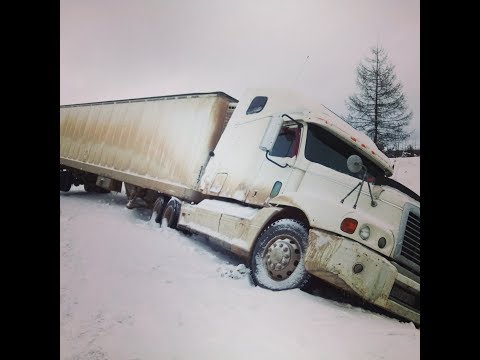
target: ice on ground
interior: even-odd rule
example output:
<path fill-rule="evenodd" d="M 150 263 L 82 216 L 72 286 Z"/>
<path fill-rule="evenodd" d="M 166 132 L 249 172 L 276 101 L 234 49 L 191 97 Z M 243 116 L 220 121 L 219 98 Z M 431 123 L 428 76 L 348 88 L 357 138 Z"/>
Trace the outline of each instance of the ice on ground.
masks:
<path fill-rule="evenodd" d="M 221 276 L 222 277 L 226 277 L 234 279 L 239 279 L 244 278 L 249 275 L 250 271 L 244 264 L 240 264 L 236 266 L 227 264 L 228 265 L 223 265 L 217 268 L 217 272 L 219 272 Z"/>

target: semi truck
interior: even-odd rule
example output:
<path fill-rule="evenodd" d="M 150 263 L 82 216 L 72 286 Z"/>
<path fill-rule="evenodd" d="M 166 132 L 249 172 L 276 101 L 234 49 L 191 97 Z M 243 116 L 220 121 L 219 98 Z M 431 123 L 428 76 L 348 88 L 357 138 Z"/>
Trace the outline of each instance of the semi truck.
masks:
<path fill-rule="evenodd" d="M 420 196 L 391 178 L 393 171 L 392 161 L 381 152 L 369 137 L 353 128 L 328 108 L 290 90 L 270 89 L 248 89 L 239 100 L 223 92 L 194 93 L 66 105 L 60 105 L 60 191 L 69 191 L 72 185 L 83 185 L 87 192 L 126 191 L 128 208 L 143 206 L 151 208 L 155 221 L 161 225 L 201 234 L 243 259 L 249 268 L 254 285 L 273 290 L 303 288 L 315 277 L 420 326 Z"/>

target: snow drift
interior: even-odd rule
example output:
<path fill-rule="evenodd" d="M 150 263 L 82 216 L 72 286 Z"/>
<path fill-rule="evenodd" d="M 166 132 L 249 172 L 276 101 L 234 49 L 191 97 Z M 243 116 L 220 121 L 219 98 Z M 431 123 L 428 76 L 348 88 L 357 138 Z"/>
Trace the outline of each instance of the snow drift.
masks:
<path fill-rule="evenodd" d="M 298 290 L 275 292 L 253 286 L 249 276 L 249 270 L 235 258 L 211 246 L 200 236 L 189 236 L 168 228 L 161 228 L 149 219 L 150 211 L 140 209 L 128 210 L 124 207 L 127 201 L 123 193 L 99 194 L 86 193 L 79 187 L 60 195 L 60 268 L 60 349 L 61 359 L 68 360 L 88 359 L 93 360 L 223 359 L 327 359 L 331 360 L 420 359 L 420 330 L 408 323 L 344 303 L 330 300 Z M 396 163 L 396 181 L 414 180 L 419 158 L 409 158 Z M 401 162 L 409 170 L 401 169 Z"/>

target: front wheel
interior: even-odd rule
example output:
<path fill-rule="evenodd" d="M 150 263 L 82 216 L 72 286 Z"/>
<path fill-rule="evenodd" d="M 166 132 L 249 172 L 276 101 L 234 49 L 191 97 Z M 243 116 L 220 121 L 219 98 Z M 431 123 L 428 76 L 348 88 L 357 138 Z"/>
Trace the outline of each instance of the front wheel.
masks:
<path fill-rule="evenodd" d="M 311 276 L 306 270 L 304 264 L 305 253 L 308 243 L 308 230 L 306 226 L 296 220 L 290 219 L 281 219 L 271 224 L 260 236 L 255 245 L 250 264 L 252 279 L 255 284 L 271 290 L 285 290 L 295 288 L 303 288 L 308 282 Z"/>

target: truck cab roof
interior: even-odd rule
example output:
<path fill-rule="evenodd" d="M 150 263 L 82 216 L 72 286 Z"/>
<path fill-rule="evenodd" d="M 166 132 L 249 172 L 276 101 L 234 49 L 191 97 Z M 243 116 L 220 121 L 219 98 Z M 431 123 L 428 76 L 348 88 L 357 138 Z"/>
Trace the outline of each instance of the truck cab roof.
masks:
<path fill-rule="evenodd" d="M 302 94 L 288 89 L 260 88 L 262 89 L 247 89 L 242 96 L 230 121 L 244 121 L 249 118 L 253 120 L 276 115 L 281 115 L 286 114 L 294 118 L 317 124 L 342 139 L 356 149 L 364 156 L 384 170 L 386 176 L 391 176 L 393 173 L 393 163 L 386 155 L 382 153 L 371 139 L 365 134 L 355 129 L 332 111 L 325 106 Z M 254 100 L 261 97 L 264 106 L 258 111 L 249 114 L 249 109 Z"/>

